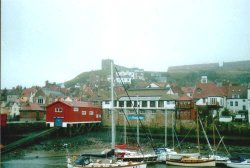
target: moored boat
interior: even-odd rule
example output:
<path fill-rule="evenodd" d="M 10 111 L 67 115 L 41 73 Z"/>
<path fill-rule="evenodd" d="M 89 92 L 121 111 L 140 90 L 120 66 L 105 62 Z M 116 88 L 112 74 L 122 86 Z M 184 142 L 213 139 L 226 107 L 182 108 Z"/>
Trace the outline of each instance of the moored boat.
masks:
<path fill-rule="evenodd" d="M 68 168 L 97 168 L 95 167 L 101 168 L 99 167 L 106 168 L 136 168 L 146 168 L 147 166 L 147 164 L 142 162 L 129 162 L 119 161 L 115 161 L 111 159 L 96 160 L 92 160 L 88 157 L 84 156 L 80 156 L 75 160 L 68 158 L 67 162 L 68 164 Z"/>
<path fill-rule="evenodd" d="M 116 148 L 115 151 L 115 155 L 117 159 L 120 159 L 124 161 L 129 161 L 142 162 L 140 161 L 149 162 L 154 162 L 156 161 L 158 156 L 155 154 L 148 153 L 144 153 L 141 151 L 133 149 L 129 149 L 128 147 L 128 149 L 124 148 L 125 149 Z"/>
<path fill-rule="evenodd" d="M 227 161 L 226 165 L 228 166 L 226 167 L 237 168 L 250 168 L 250 160 L 248 160 L 242 157 L 238 157 L 237 159 L 232 159 L 228 161 Z"/>
<path fill-rule="evenodd" d="M 113 154 L 113 157 L 108 157 L 112 159 L 110 159 L 94 160 L 87 156 L 85 156 L 81 155 L 77 157 L 73 157 L 67 156 L 67 167 L 70 168 L 101 168 L 127 168 L 146 168 L 147 166 L 147 164 L 143 162 L 134 162 L 130 161 L 126 162 L 122 160 L 117 160 Z M 110 105 L 111 113 L 112 118 L 111 116 L 112 129 L 111 134 L 112 132 L 111 141 L 111 151 L 114 151 L 115 149 L 115 131 L 114 112 L 113 106 L 114 104 L 114 90 L 113 79 L 113 61 L 111 64 L 111 107 Z M 68 154 L 68 149 L 67 152 Z"/>
<path fill-rule="evenodd" d="M 166 148 L 154 148 L 154 150 L 157 156 L 158 156 L 157 161 L 161 162 L 165 162 L 167 158 L 168 155 L 176 154 L 178 153 L 173 150 L 174 149 Z"/>
<path fill-rule="evenodd" d="M 215 160 L 206 158 L 196 157 L 182 157 L 182 158 L 177 160 L 173 160 L 167 159 L 166 164 L 176 166 L 194 167 L 204 167 L 202 166 L 209 167 L 214 167 L 215 165 Z"/>

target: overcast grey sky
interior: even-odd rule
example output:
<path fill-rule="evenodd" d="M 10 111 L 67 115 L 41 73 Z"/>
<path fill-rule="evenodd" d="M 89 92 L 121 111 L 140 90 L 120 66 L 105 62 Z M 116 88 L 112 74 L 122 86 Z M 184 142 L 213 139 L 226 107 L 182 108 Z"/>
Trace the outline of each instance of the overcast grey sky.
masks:
<path fill-rule="evenodd" d="M 82 72 L 101 69 L 101 60 L 109 58 L 119 65 L 142 68 L 147 71 L 166 71 L 169 66 L 208 63 L 218 63 L 250 59 L 250 0 L 125 0 L 104 1 L 86 0 L 2 0 L 1 19 L 2 19 L 1 30 L 1 88 L 10 88 L 17 85 L 29 87 L 33 85 L 44 85 L 45 80 L 58 83 L 70 80 Z"/>

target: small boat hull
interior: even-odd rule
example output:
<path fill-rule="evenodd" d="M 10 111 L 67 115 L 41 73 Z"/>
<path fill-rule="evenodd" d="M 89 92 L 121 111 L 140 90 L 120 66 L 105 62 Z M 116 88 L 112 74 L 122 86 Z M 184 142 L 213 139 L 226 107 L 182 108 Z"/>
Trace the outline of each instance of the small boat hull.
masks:
<path fill-rule="evenodd" d="M 77 164 L 72 160 L 69 157 L 67 161 L 68 162 L 67 167 L 70 168 L 102 168 L 146 168 L 147 166 L 147 164 L 142 162 L 128 162 L 118 161 L 114 162 L 111 160 L 106 160 L 104 161 L 100 160 L 86 164 Z"/>
<path fill-rule="evenodd" d="M 206 159 L 192 158 L 183 158 L 185 159 L 175 160 L 168 160 L 167 159 L 166 164 L 171 165 L 177 166 L 194 167 L 215 167 L 216 163 L 215 164 L 215 160 Z"/>
<path fill-rule="evenodd" d="M 228 161 L 226 165 L 228 166 L 226 167 L 237 168 L 250 168 L 250 161 L 245 160 L 245 161 L 237 163 L 229 161 Z"/>

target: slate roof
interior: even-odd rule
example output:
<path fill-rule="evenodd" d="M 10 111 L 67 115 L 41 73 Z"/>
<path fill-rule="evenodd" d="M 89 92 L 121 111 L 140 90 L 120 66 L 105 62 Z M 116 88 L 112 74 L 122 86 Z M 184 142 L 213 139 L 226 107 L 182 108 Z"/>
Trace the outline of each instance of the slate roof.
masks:
<path fill-rule="evenodd" d="M 233 95 L 237 95 L 241 96 L 238 98 L 243 99 L 247 99 L 247 87 L 245 86 L 229 86 L 227 96 L 227 98 L 233 98 Z"/>
<path fill-rule="evenodd" d="M 74 107 L 96 107 L 100 108 L 100 106 L 94 105 L 94 104 L 90 102 L 86 102 L 74 101 L 59 101 L 69 106 Z M 53 102 L 52 104 L 54 104 Z"/>

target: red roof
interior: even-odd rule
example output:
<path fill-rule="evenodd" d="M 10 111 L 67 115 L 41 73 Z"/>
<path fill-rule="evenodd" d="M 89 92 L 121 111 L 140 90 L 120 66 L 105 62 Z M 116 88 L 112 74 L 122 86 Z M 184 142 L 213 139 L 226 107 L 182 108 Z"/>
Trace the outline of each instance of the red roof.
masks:
<path fill-rule="evenodd" d="M 181 89 L 185 94 L 189 93 L 193 93 L 195 89 L 195 87 L 181 87 Z"/>
<path fill-rule="evenodd" d="M 38 105 L 40 104 L 34 103 L 26 103 L 28 104 L 24 104 L 21 108 L 21 110 L 32 111 L 45 111 Z"/>
<path fill-rule="evenodd" d="M 181 101 L 188 101 L 192 100 L 192 98 L 186 95 L 182 95 L 184 96 L 180 96 L 178 100 Z"/>
<path fill-rule="evenodd" d="M 225 93 L 218 87 L 213 83 L 201 83 L 197 84 L 195 89 L 193 97 L 194 99 L 198 99 L 206 97 L 220 97 L 225 96 Z"/>
<path fill-rule="evenodd" d="M 35 93 L 37 90 L 34 88 L 30 88 L 23 90 L 23 91 L 22 95 L 26 97 L 28 97 L 32 94 L 30 93 Z"/>

